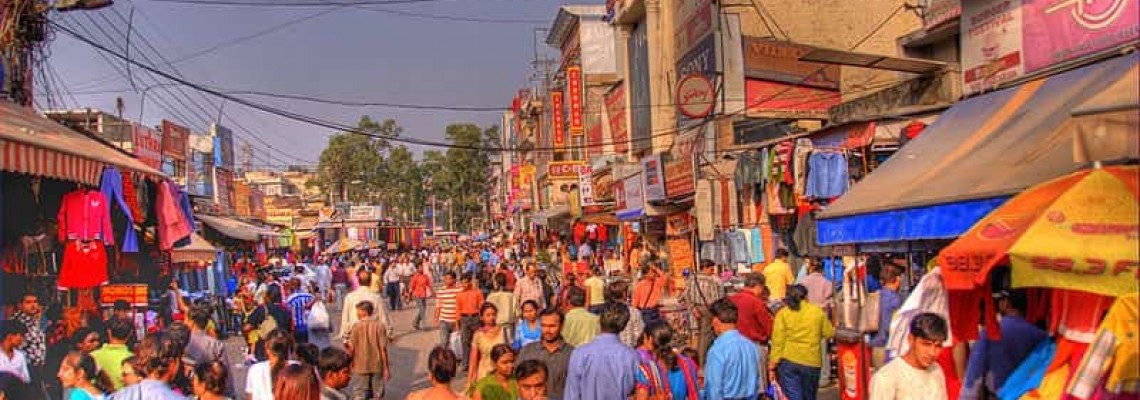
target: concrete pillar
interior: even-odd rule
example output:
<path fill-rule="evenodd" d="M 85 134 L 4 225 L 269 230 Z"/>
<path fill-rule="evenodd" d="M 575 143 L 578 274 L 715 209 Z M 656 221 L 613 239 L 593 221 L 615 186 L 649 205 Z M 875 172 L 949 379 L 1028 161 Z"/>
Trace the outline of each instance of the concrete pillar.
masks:
<path fill-rule="evenodd" d="M 645 0 L 650 84 L 652 152 L 657 153 L 668 151 L 677 133 L 673 130 L 676 124 L 675 108 L 662 105 L 673 104 L 673 82 L 675 73 L 673 37 L 674 27 L 670 19 L 671 9 L 669 0 Z"/>

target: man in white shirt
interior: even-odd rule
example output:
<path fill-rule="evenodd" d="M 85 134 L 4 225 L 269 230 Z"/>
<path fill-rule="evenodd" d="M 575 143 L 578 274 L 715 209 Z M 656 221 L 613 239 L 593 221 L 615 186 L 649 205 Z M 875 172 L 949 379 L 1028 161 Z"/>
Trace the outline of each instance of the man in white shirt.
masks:
<path fill-rule="evenodd" d="M 23 352 L 17 349 L 24 343 L 24 335 L 27 334 L 27 329 L 21 322 L 14 320 L 5 320 L 3 324 L 2 334 L 4 338 L 0 342 L 0 371 L 12 373 L 26 383 L 30 383 L 30 376 L 26 358 Z"/>
<path fill-rule="evenodd" d="M 937 363 L 937 359 L 942 350 L 942 345 L 948 335 L 947 322 L 939 315 L 932 313 L 923 313 L 916 316 L 911 322 L 908 336 L 909 350 L 902 356 L 891 361 L 878 370 L 871 379 L 869 400 L 924 400 L 947 399 L 947 392 L 943 371 Z"/>
<path fill-rule="evenodd" d="M 357 278 L 360 285 L 354 290 L 345 296 L 344 303 L 342 309 L 342 321 L 340 327 L 340 334 L 343 340 L 347 341 L 349 332 L 358 319 L 356 312 L 356 304 L 366 300 L 376 305 L 383 305 L 381 296 L 370 289 L 370 285 L 372 278 L 372 273 L 360 268 L 357 272 Z M 376 316 L 380 321 L 384 321 L 390 337 L 392 334 L 392 323 L 384 307 L 376 307 Z"/>

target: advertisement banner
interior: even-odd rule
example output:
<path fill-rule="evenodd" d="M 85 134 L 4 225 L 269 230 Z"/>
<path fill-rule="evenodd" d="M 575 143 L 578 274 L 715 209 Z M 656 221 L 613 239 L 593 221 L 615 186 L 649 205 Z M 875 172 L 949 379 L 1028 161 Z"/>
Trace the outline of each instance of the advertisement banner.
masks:
<path fill-rule="evenodd" d="M 660 154 L 656 154 L 641 158 L 642 170 L 642 175 L 644 178 L 644 195 L 645 201 L 653 202 L 665 200 L 666 197 L 662 163 Z"/>
<path fill-rule="evenodd" d="M 519 181 L 519 194 L 518 205 L 521 210 L 530 210 L 533 206 L 532 202 L 533 196 L 533 191 L 536 173 L 536 166 L 532 165 L 524 165 L 520 168 Z"/>
<path fill-rule="evenodd" d="M 583 96 L 581 67 L 576 66 L 567 68 L 566 72 L 569 113 L 569 131 L 572 136 L 581 136 L 584 132 L 583 107 Z"/>
<path fill-rule="evenodd" d="M 180 160 L 186 160 L 189 144 L 189 139 L 190 133 L 189 129 L 168 120 L 161 120 L 163 153 L 167 158 L 172 158 Z"/>
<path fill-rule="evenodd" d="M 587 159 L 593 159 L 606 153 L 604 147 L 605 143 L 604 139 L 603 122 L 601 116 L 590 118 L 587 131 L 586 129 L 587 151 Z"/>
<path fill-rule="evenodd" d="M 629 108 L 631 147 L 635 152 L 651 148 L 651 110 L 649 64 L 647 33 L 646 24 L 638 24 L 628 40 L 629 74 Z"/>
<path fill-rule="evenodd" d="M 691 158 L 685 158 L 671 161 L 665 163 L 665 179 L 666 193 L 668 198 L 673 199 L 681 198 L 695 194 L 695 180 L 693 162 Z"/>
<path fill-rule="evenodd" d="M 250 208 L 250 215 L 253 217 L 265 220 L 267 217 L 267 211 L 265 205 L 265 197 L 262 191 L 254 188 L 250 190 L 249 206 Z"/>
<path fill-rule="evenodd" d="M 595 202 L 598 203 L 612 201 L 614 200 L 614 191 L 615 193 L 612 171 L 600 173 L 591 177 L 592 194 Z"/>
<path fill-rule="evenodd" d="M 694 197 L 695 216 L 697 221 L 699 241 L 709 241 L 714 240 L 715 235 L 714 228 L 713 205 L 714 201 L 712 188 L 710 180 L 702 179 L 696 183 L 695 199 Z"/>
<path fill-rule="evenodd" d="M 241 216 L 252 216 L 251 212 L 250 195 L 251 193 L 249 185 L 241 181 L 233 181 L 232 183 L 234 194 L 234 200 L 233 205 L 235 214 Z"/>
<path fill-rule="evenodd" d="M 694 227 L 691 216 L 686 212 L 680 212 L 666 217 L 666 234 L 667 238 L 666 243 L 669 254 L 668 259 L 671 271 L 677 274 L 687 269 L 693 269 L 696 265 L 695 255 L 693 250 L 691 238 L 691 233 Z"/>
<path fill-rule="evenodd" d="M 716 23 L 713 1 L 709 0 L 677 0 L 674 2 L 675 8 L 675 20 L 680 22 L 675 33 L 675 54 L 680 55 L 686 54 L 696 43 L 713 32 Z"/>
<path fill-rule="evenodd" d="M 141 161 L 145 164 L 156 169 L 161 169 L 161 158 L 162 144 L 160 135 L 152 129 L 138 124 L 132 123 L 132 144 L 133 154 Z"/>
<path fill-rule="evenodd" d="M 223 214 L 234 213 L 234 208 L 233 176 L 230 171 L 219 168 L 214 168 L 214 195 L 215 203 Z"/>
<path fill-rule="evenodd" d="M 604 101 L 610 129 L 614 151 L 620 155 L 625 153 L 628 149 L 629 131 L 626 122 L 626 110 L 625 87 L 625 83 L 620 83 L 605 95 Z"/>
<path fill-rule="evenodd" d="M 962 65 L 964 93 L 973 93 L 991 88 L 1000 83 L 1018 78 L 1024 74 L 1022 47 L 1022 13 L 1021 0 L 975 0 L 964 3 L 961 18 Z"/>
<path fill-rule="evenodd" d="M 552 161 L 547 164 L 547 173 L 546 178 L 549 180 L 553 180 L 557 179 L 566 180 L 570 179 L 577 180 L 579 176 L 579 169 L 587 165 L 582 161 Z"/>
<path fill-rule="evenodd" d="M 643 215 L 645 200 L 643 193 L 642 175 L 638 174 L 629 177 L 622 181 L 619 185 L 615 185 L 615 196 L 617 204 L 616 213 L 617 218 L 621 220 L 636 219 Z"/>
<path fill-rule="evenodd" d="M 580 203 L 582 207 L 592 206 L 596 204 L 596 200 L 594 197 L 592 182 L 592 167 L 588 165 L 579 166 L 579 189 Z"/>
<path fill-rule="evenodd" d="M 207 153 L 192 151 L 190 163 L 188 163 L 188 170 L 187 187 L 191 194 L 206 197 L 214 197 L 214 189 L 213 156 L 211 153 Z"/>
<path fill-rule="evenodd" d="M 812 118 L 827 118 L 829 109 L 841 102 L 841 94 L 837 91 L 818 89 L 755 79 L 746 79 L 745 93 L 749 117 L 785 118 L 791 117 Z"/>
<path fill-rule="evenodd" d="M 1023 0 L 1021 13 L 1023 38 L 1021 43 L 1030 44 L 1024 48 L 1024 69 L 1027 74 L 1053 65 L 1140 39 L 1140 1 L 1130 0 Z"/>
<path fill-rule="evenodd" d="M 923 28 L 927 30 L 934 28 L 960 15 L 961 13 L 961 4 L 960 0 L 929 0 L 923 15 Z"/>
<path fill-rule="evenodd" d="M 551 94 L 551 109 L 552 115 L 551 119 L 553 144 L 555 148 L 564 148 L 566 143 L 564 123 L 564 114 L 563 93 L 560 91 L 553 91 Z"/>
<path fill-rule="evenodd" d="M 694 45 L 690 52 L 679 58 L 676 64 L 677 73 L 679 77 L 683 77 L 693 74 L 702 74 L 711 78 L 716 74 L 717 68 L 715 37 L 710 35 Z"/>
<path fill-rule="evenodd" d="M 232 130 L 217 124 L 211 124 L 210 129 L 210 134 L 214 139 L 214 150 L 215 158 L 214 165 L 232 172 L 234 168 L 234 151 L 233 134 Z"/>
<path fill-rule="evenodd" d="M 812 51 L 812 47 L 777 40 L 754 37 L 743 37 L 743 44 L 745 77 L 802 86 L 839 91 L 841 80 L 841 69 L 839 65 L 799 61 L 799 58 Z"/>

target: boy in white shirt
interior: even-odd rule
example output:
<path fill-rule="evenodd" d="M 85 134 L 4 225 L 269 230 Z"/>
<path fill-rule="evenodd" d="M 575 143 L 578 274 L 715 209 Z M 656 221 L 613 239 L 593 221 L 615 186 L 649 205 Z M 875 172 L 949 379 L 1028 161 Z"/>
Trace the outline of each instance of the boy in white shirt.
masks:
<path fill-rule="evenodd" d="M 909 350 L 902 356 L 891 361 L 878 370 L 871 379 L 869 400 L 940 400 L 948 398 L 943 371 L 937 363 L 937 359 L 942 350 L 942 345 L 948 335 L 947 322 L 939 315 L 932 313 L 923 313 L 916 316 L 911 322 L 908 336 Z"/>
<path fill-rule="evenodd" d="M 24 336 L 27 332 L 27 328 L 21 322 L 13 320 L 3 321 L 2 335 L 4 336 L 0 342 L 0 371 L 12 373 L 26 383 L 30 383 L 30 376 L 26 359 L 24 353 L 17 349 L 24 343 Z"/>

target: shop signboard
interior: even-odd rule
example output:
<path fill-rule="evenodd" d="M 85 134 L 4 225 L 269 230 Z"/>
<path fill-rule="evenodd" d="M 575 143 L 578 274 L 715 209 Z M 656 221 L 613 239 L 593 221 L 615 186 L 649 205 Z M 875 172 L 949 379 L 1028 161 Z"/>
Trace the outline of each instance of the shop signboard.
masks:
<path fill-rule="evenodd" d="M 241 216 L 251 216 L 250 197 L 250 188 L 248 184 L 239 180 L 232 181 L 232 183 L 234 194 L 234 214 Z"/>
<path fill-rule="evenodd" d="M 233 133 L 230 129 L 218 124 L 211 124 L 210 129 L 210 136 L 214 138 L 214 150 L 215 158 L 214 165 L 232 172 L 234 168 L 234 152 Z"/>
<path fill-rule="evenodd" d="M 595 116 L 588 119 L 588 127 L 586 131 L 587 149 L 587 158 L 592 160 L 596 157 L 602 156 L 605 152 L 604 146 L 605 148 L 603 125 L 603 118 L 600 116 Z"/>
<path fill-rule="evenodd" d="M 265 206 L 265 197 L 263 192 L 256 188 L 251 188 L 250 192 L 249 201 L 250 214 L 252 217 L 259 218 L 264 220 L 267 219 L 267 210 Z"/>
<path fill-rule="evenodd" d="M 699 240 L 704 241 L 709 241 L 714 240 L 714 228 L 713 205 L 714 200 L 711 182 L 706 179 L 701 179 L 696 183 L 696 187 L 694 199 L 695 217 L 696 217 Z"/>
<path fill-rule="evenodd" d="M 1024 56 L 1022 52 L 1022 0 L 976 0 L 963 3 L 961 23 L 963 84 L 965 93 L 973 93 L 991 88 L 1000 83 L 1018 78 L 1024 74 Z"/>
<path fill-rule="evenodd" d="M 686 76 L 678 83 L 677 90 L 675 97 L 678 109 L 683 116 L 695 119 L 704 118 L 711 114 L 716 103 L 716 91 L 711 80 L 702 74 L 693 73 Z"/>
<path fill-rule="evenodd" d="M 379 219 L 382 215 L 380 206 L 350 206 L 348 214 L 348 219 L 357 220 L 366 220 Z"/>
<path fill-rule="evenodd" d="M 800 86 L 839 91 L 841 81 L 841 69 L 839 65 L 800 61 L 799 58 L 812 51 L 812 47 L 771 39 L 752 37 L 743 37 L 743 49 L 745 77 Z"/>
<path fill-rule="evenodd" d="M 827 90 L 793 85 L 785 83 L 753 79 L 746 79 L 745 93 L 749 116 L 767 118 L 827 118 L 829 109 L 841 102 L 841 96 L 838 91 Z"/>
<path fill-rule="evenodd" d="M 592 206 L 596 204 L 596 200 L 594 197 L 592 182 L 592 167 L 588 165 L 583 165 L 579 167 L 579 179 L 578 188 L 580 199 L 580 205 L 583 207 Z"/>
<path fill-rule="evenodd" d="M 615 199 L 617 203 L 616 212 L 617 218 L 622 220 L 635 219 L 641 217 L 643 213 L 645 201 L 641 174 L 636 174 L 625 179 L 617 185 L 615 185 Z"/>
<path fill-rule="evenodd" d="M 693 162 L 692 158 L 682 158 L 666 162 L 665 165 L 665 172 L 666 194 L 669 199 L 674 199 L 686 197 L 694 194 L 696 189 Z"/>
<path fill-rule="evenodd" d="M 710 35 L 694 45 L 694 47 L 677 61 L 676 66 L 677 72 L 679 77 L 684 77 L 693 74 L 703 74 L 707 76 L 713 76 L 717 70 L 717 66 L 715 37 Z"/>
<path fill-rule="evenodd" d="M 694 227 L 691 216 L 686 212 L 681 212 L 667 216 L 665 222 L 666 244 L 669 255 L 668 259 L 670 268 L 676 275 L 687 269 L 691 269 L 695 268 L 695 256 L 692 245 L 691 237 L 691 233 Z"/>
<path fill-rule="evenodd" d="M 627 114 L 626 110 L 625 83 L 619 83 L 604 96 L 604 100 L 606 112 L 608 119 L 614 151 L 618 154 L 624 154 L 628 148 L 629 132 L 627 124 Z"/>
<path fill-rule="evenodd" d="M 961 0 L 928 0 L 923 16 L 923 28 L 927 30 L 937 27 L 961 15 Z"/>
<path fill-rule="evenodd" d="M 232 174 L 230 171 L 219 167 L 214 167 L 214 197 L 215 203 L 221 212 L 226 214 L 234 212 L 234 198 Z"/>
<path fill-rule="evenodd" d="M 188 168 L 188 188 L 191 194 L 206 197 L 213 197 L 214 193 L 214 179 L 213 156 L 211 153 L 207 153 L 191 151 L 191 159 L 190 168 Z"/>
<path fill-rule="evenodd" d="M 518 205 L 521 210 L 528 210 L 532 208 L 532 200 L 536 171 L 536 167 L 533 165 L 526 164 L 520 167 L 519 180 L 519 190 Z"/>
<path fill-rule="evenodd" d="M 560 91 L 553 91 L 551 94 L 551 122 L 553 138 L 553 144 L 555 148 L 560 149 L 565 147 L 564 107 L 563 100 L 563 93 Z"/>
<path fill-rule="evenodd" d="M 596 174 L 591 177 L 591 181 L 592 191 L 595 202 L 604 202 L 614 200 L 614 190 L 613 170 Z"/>
<path fill-rule="evenodd" d="M 629 75 L 628 89 L 630 98 L 629 102 L 630 133 L 633 152 L 640 151 L 651 147 L 651 110 L 649 64 L 647 32 L 646 23 L 640 23 L 633 31 L 628 39 Z"/>
<path fill-rule="evenodd" d="M 552 161 L 547 164 L 547 174 L 546 176 L 548 180 L 566 180 L 570 179 L 577 180 L 579 176 L 579 169 L 585 166 L 584 162 L 580 161 Z"/>
<path fill-rule="evenodd" d="M 161 169 L 161 158 L 162 144 L 160 134 L 156 132 L 152 129 L 138 124 L 132 123 L 132 147 L 133 153 L 140 161 L 149 166 L 156 169 Z"/>
<path fill-rule="evenodd" d="M 641 158 L 642 170 L 642 175 L 644 178 L 644 200 L 650 202 L 656 202 L 666 200 L 663 166 L 660 154 L 654 154 Z"/>
<path fill-rule="evenodd" d="M 701 39 L 711 35 L 715 27 L 715 13 L 713 0 L 675 0 L 675 19 L 680 22 L 674 34 L 675 42 L 675 54 L 684 55 L 698 43 Z"/>
<path fill-rule="evenodd" d="M 163 153 L 166 157 L 184 161 L 187 157 L 190 133 L 189 129 L 168 120 L 161 120 Z"/>
<path fill-rule="evenodd" d="M 127 302 L 133 307 L 148 307 L 148 285 L 144 284 L 108 284 L 100 287 L 100 302 L 103 306 L 110 307 L 116 302 L 121 300 Z"/>
<path fill-rule="evenodd" d="M 567 84 L 567 91 L 569 111 L 569 131 L 572 136 L 580 136 L 584 134 L 583 105 L 583 99 L 584 95 L 582 85 L 582 80 L 581 67 L 575 66 L 567 68 L 566 74 Z"/>
<path fill-rule="evenodd" d="M 1024 49 L 1024 68 L 1026 73 L 1032 73 L 1066 61 L 1135 41 L 1140 38 L 1140 0 L 1023 0 L 1021 13 L 1023 25 L 1022 29 Z"/>

